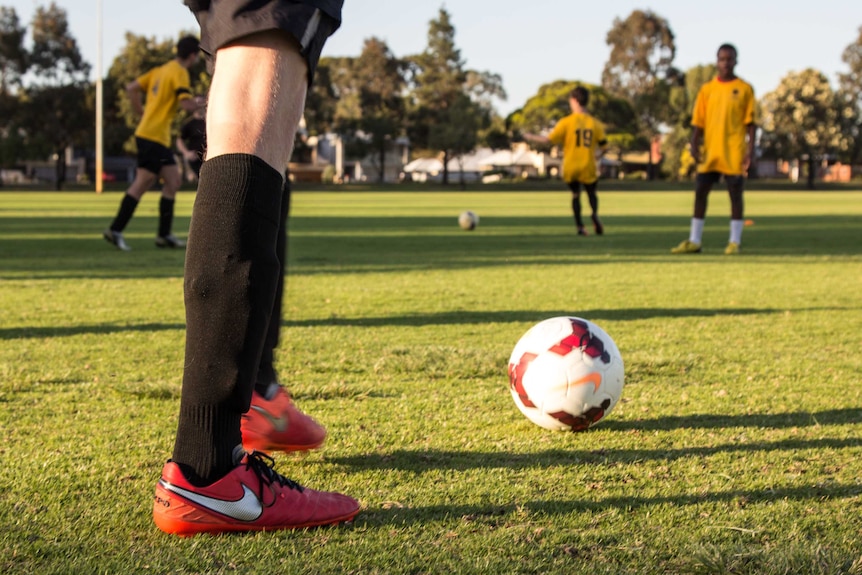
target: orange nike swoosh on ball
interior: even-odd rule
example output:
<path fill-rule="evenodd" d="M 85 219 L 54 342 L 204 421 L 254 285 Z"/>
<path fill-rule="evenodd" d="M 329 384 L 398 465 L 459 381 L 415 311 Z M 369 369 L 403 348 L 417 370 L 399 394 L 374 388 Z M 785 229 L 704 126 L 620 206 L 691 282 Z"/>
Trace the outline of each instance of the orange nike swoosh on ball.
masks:
<path fill-rule="evenodd" d="M 597 391 L 601 384 L 602 380 L 601 374 L 593 372 L 575 381 L 562 385 L 553 387 L 548 390 L 552 392 L 561 389 L 565 389 L 571 386 L 591 383 L 594 387 L 594 392 Z"/>
<path fill-rule="evenodd" d="M 583 377 L 576 381 L 572 382 L 572 385 L 578 385 L 588 383 L 592 383 L 594 386 L 594 391 L 597 391 L 601 384 L 602 380 L 601 374 L 593 372 Z"/>

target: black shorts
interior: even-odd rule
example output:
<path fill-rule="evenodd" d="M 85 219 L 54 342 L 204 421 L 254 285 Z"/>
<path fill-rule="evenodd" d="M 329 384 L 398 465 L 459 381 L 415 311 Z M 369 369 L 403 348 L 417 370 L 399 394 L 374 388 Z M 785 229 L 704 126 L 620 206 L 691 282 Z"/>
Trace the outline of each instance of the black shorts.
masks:
<path fill-rule="evenodd" d="M 308 66 L 308 80 L 310 85 L 325 41 L 340 25 L 343 0 L 259 0 L 252 2 L 245 0 L 183 0 L 197 18 L 201 29 L 201 49 L 212 57 L 219 48 L 251 34 L 271 30 L 283 30 L 296 40 Z"/>
<path fill-rule="evenodd" d="M 567 184 L 572 193 L 578 195 L 580 191 L 581 182 L 575 180 L 573 181 L 567 182 Z M 592 194 L 596 193 L 597 188 L 598 180 L 597 180 L 589 184 L 584 184 L 584 188 L 588 194 Z"/>
<path fill-rule="evenodd" d="M 157 142 L 139 137 L 135 138 L 137 149 L 137 166 L 158 175 L 165 166 L 176 165 L 176 159 L 173 152 L 168 148 Z"/>
<path fill-rule="evenodd" d="M 711 186 L 719 182 L 723 175 L 728 187 L 742 187 L 744 180 L 744 176 L 740 175 L 727 175 L 720 172 L 705 172 L 696 174 L 696 185 L 707 185 Z"/>

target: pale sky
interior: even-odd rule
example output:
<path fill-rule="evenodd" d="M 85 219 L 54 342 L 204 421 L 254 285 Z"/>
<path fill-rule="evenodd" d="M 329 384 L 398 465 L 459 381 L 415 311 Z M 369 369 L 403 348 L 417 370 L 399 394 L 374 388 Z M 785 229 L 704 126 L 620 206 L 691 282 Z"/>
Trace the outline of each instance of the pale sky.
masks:
<path fill-rule="evenodd" d="M 775 89 L 786 73 L 811 67 L 821 70 L 837 88 L 837 74 L 848 69 L 841 59 L 842 51 L 857 39 L 862 22 L 862 0 L 725 0 L 721 3 L 679 0 L 585 2 L 580 0 L 345 0 L 342 26 L 324 47 L 324 56 L 358 56 L 366 39 L 375 36 L 385 41 L 396 57 L 419 53 L 426 46 L 429 21 L 436 18 L 441 5 L 449 12 L 456 30 L 455 41 L 468 68 L 500 74 L 509 99 L 496 107 L 504 115 L 522 106 L 543 84 L 561 79 L 600 83 L 601 73 L 610 51 L 604 40 L 616 17 L 623 19 L 636 9 L 650 9 L 667 20 L 674 33 L 677 51 L 674 65 L 681 69 L 714 62 L 717 46 L 728 41 L 739 49 L 738 75 L 753 85 L 757 98 Z M 196 21 L 180 0 L 150 0 L 142 3 L 125 0 L 102 0 L 102 69 L 106 72 L 124 44 L 125 31 L 161 39 L 175 39 L 181 30 L 197 30 Z M 95 73 L 97 65 L 97 0 L 54 0 L 68 13 L 72 33 Z M 0 0 L 0 5 L 15 7 L 22 24 L 29 25 L 36 6 L 49 4 L 51 0 Z"/>

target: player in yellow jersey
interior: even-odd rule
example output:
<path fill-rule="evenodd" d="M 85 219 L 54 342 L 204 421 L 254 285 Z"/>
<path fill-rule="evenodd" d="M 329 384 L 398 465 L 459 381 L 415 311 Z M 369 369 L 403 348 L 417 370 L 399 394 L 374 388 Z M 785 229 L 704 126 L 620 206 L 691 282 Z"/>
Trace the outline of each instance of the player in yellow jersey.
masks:
<path fill-rule="evenodd" d="M 162 193 L 159 208 L 159 222 L 156 240 L 156 246 L 173 248 L 184 247 L 185 243 L 171 232 L 176 194 L 181 184 L 181 175 L 172 149 L 171 123 L 179 108 L 192 112 L 206 104 L 202 97 L 192 97 L 188 69 L 198 61 L 200 51 L 198 39 L 188 35 L 179 40 L 176 46 L 176 58 L 147 72 L 126 86 L 133 108 L 141 118 L 135 133 L 137 152 L 137 168 L 135 178 L 122 200 L 117 214 L 110 226 L 103 234 L 105 239 L 123 251 L 131 250 L 123 238 L 123 231 L 131 219 L 143 194 L 154 185 L 159 177 L 163 182 Z"/>
<path fill-rule="evenodd" d="M 737 61 L 737 49 L 731 44 L 722 44 L 717 53 L 717 76 L 700 89 L 693 110 L 691 148 L 691 153 L 697 164 L 697 171 L 694 210 L 689 239 L 682 242 L 670 251 L 675 254 L 696 253 L 701 252 L 702 236 L 709 194 L 713 186 L 723 175 L 728 187 L 731 204 L 730 237 L 724 253 L 728 255 L 739 254 L 744 223 L 743 217 L 744 209 L 743 195 L 744 179 L 753 158 L 756 127 L 755 122 L 755 101 L 752 86 L 736 76 L 734 71 Z M 703 154 L 699 145 L 703 139 Z"/>
<path fill-rule="evenodd" d="M 525 134 L 525 139 L 539 143 L 550 143 L 563 147 L 562 179 L 566 182 L 572 193 L 572 208 L 578 235 L 587 235 L 583 222 L 580 198 L 580 188 L 583 183 L 592 211 L 592 221 L 596 235 L 603 235 L 603 226 L 598 215 L 597 181 L 598 183 L 597 157 L 604 153 L 607 146 L 607 141 L 603 124 L 587 112 L 589 92 L 586 88 L 578 86 L 569 93 L 569 102 L 572 113 L 560 120 L 548 136 Z"/>

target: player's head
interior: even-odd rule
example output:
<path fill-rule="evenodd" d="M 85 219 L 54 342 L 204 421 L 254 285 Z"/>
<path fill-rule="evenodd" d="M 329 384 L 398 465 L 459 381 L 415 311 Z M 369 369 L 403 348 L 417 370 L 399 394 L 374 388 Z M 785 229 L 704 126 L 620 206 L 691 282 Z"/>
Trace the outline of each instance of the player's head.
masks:
<path fill-rule="evenodd" d="M 734 79 L 734 71 L 737 61 L 737 51 L 734 45 L 727 43 L 720 46 L 717 52 L 717 64 L 718 74 L 721 79 Z"/>
<path fill-rule="evenodd" d="M 581 86 L 578 86 L 571 90 L 569 96 L 570 100 L 573 100 L 579 104 L 581 108 L 586 108 L 589 102 L 589 91 L 585 88 Z"/>
<path fill-rule="evenodd" d="M 192 36 L 185 36 L 178 41 L 176 45 L 176 56 L 181 60 L 185 60 L 194 55 L 199 55 L 200 49 L 200 44 L 198 39 Z"/>

